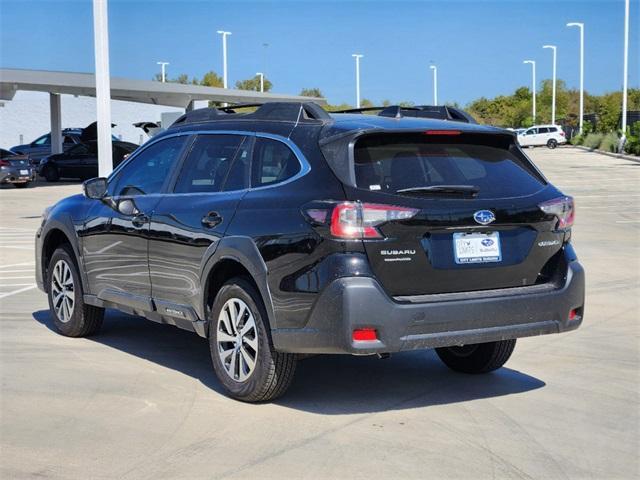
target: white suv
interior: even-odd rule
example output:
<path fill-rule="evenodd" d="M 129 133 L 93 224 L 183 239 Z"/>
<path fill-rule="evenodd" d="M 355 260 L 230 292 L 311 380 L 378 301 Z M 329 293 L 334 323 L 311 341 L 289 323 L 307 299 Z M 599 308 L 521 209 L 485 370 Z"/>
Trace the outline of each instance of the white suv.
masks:
<path fill-rule="evenodd" d="M 536 125 L 517 135 L 518 143 L 523 147 L 546 146 L 551 149 L 556 148 L 558 144 L 564 144 L 567 140 L 561 126 L 555 125 Z"/>

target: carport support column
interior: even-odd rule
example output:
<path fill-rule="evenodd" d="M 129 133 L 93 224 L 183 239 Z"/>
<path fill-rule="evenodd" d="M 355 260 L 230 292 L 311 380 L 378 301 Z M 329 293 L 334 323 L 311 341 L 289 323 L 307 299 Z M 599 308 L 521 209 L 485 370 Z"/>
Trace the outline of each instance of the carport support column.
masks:
<path fill-rule="evenodd" d="M 93 0 L 94 34 L 95 66 L 98 143 L 98 158 L 99 176 L 106 177 L 112 172 L 113 168 L 111 134 L 111 109 L 109 59 L 108 17 L 107 6 L 107 0 Z"/>
<path fill-rule="evenodd" d="M 62 153 L 62 137 L 61 114 L 61 99 L 60 94 L 50 93 L 50 117 L 51 139 L 51 150 L 52 154 Z"/>

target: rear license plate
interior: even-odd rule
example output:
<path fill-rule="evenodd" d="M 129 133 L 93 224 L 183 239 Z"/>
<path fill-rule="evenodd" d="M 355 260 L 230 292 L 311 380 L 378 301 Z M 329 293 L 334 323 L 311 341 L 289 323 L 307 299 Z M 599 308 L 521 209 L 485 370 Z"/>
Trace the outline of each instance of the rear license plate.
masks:
<path fill-rule="evenodd" d="M 453 233 L 453 239 L 455 260 L 457 264 L 484 263 L 500 262 L 502 259 L 499 232 L 485 233 Z"/>
<path fill-rule="evenodd" d="M 22 169 L 24 170 L 20 170 L 20 175 L 29 175 L 29 171 L 26 169 Z"/>

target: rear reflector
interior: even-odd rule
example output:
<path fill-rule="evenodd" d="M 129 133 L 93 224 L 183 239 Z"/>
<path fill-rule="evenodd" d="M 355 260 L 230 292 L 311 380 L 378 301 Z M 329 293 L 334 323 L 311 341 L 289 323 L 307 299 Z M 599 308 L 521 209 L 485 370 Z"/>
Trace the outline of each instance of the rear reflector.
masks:
<path fill-rule="evenodd" d="M 450 130 L 428 130 L 423 133 L 426 135 L 460 135 L 462 131 Z"/>
<path fill-rule="evenodd" d="M 375 329 L 371 328 L 364 328 L 362 329 L 358 329 L 354 330 L 352 335 L 353 341 L 377 341 L 377 333 Z"/>
<path fill-rule="evenodd" d="M 575 319 L 578 316 L 577 311 L 576 309 L 572 309 L 569 313 L 569 315 L 568 319 L 571 321 Z"/>

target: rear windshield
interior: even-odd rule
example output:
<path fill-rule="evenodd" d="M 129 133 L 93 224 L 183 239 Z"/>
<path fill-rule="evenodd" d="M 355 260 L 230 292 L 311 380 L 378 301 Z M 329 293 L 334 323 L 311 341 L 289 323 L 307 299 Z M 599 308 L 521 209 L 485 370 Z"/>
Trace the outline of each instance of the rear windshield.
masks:
<path fill-rule="evenodd" d="M 466 143 L 462 138 L 448 139 L 444 135 L 433 139 L 423 135 L 404 135 L 379 135 L 364 137 L 355 144 L 354 151 L 356 186 L 363 189 L 392 193 L 405 189 L 434 186 L 473 186 L 478 198 L 512 197 L 530 195 L 540 190 L 546 184 L 525 158 L 519 158 L 503 146 L 495 146 L 490 144 Z"/>

